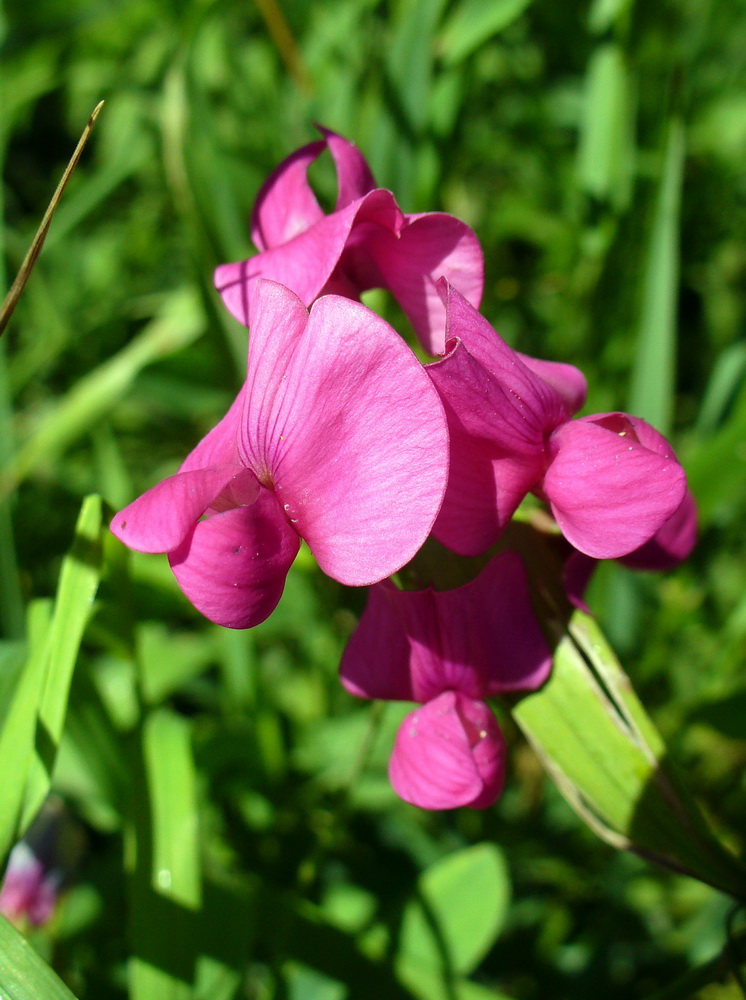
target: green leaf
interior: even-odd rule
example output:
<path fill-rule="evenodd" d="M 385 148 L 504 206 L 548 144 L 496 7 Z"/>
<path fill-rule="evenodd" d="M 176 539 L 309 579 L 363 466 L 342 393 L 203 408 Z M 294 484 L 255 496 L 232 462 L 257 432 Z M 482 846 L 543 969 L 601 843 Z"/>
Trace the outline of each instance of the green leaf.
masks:
<path fill-rule="evenodd" d="M 452 973 L 468 973 L 479 963 L 499 935 L 508 909 L 510 894 L 509 877 L 503 855 L 494 844 L 482 843 L 453 853 L 435 862 L 419 877 L 416 897 L 409 903 L 404 912 L 399 945 L 399 958 L 415 960 L 431 969 L 440 967 Z"/>
<path fill-rule="evenodd" d="M 746 382 L 738 394 L 731 415 L 715 434 L 701 437 L 694 446 L 686 450 L 685 463 L 689 485 L 697 499 L 700 524 L 705 526 L 715 520 L 731 521 L 740 509 L 746 465 L 743 443 L 746 438 Z"/>
<path fill-rule="evenodd" d="M 197 943 L 197 919 L 201 903 L 201 869 L 197 823 L 196 780 L 191 748 L 191 727 L 187 721 L 168 709 L 159 709 L 147 717 L 142 730 L 142 764 L 147 800 L 137 799 L 135 823 L 130 833 L 130 854 L 134 861 L 131 874 L 133 955 L 130 965 L 131 1000 L 186 1000 L 193 997 Z"/>
<path fill-rule="evenodd" d="M 410 127 L 417 135 L 424 130 L 428 119 L 429 98 L 433 67 L 433 37 L 445 0 L 416 0 L 399 4 L 389 51 L 388 65 L 389 75 L 399 103 Z"/>
<path fill-rule="evenodd" d="M 600 200 L 609 201 L 619 211 L 627 206 L 631 195 L 634 149 L 631 87 L 624 54 L 617 44 L 608 44 L 597 48 L 589 63 L 586 82 L 579 151 L 579 170 L 581 187 L 590 195 Z"/>
<path fill-rule="evenodd" d="M 0 774 L 7 776 L 0 783 L 0 859 L 4 859 L 19 836 L 20 820 L 34 748 L 38 711 L 43 689 L 46 655 L 47 637 L 51 621 L 51 601 L 37 601 L 30 604 L 28 615 L 29 655 L 0 730 Z"/>
<path fill-rule="evenodd" d="M 712 434 L 721 423 L 739 388 L 743 384 L 746 371 L 746 344 L 739 342 L 731 345 L 718 356 L 714 363 L 712 373 L 709 379 L 696 424 L 697 433 Z"/>
<path fill-rule="evenodd" d="M 103 555 L 102 534 L 102 499 L 94 495 L 84 500 L 76 526 L 74 541 L 70 552 L 63 562 L 45 654 L 44 681 L 36 724 L 35 751 L 32 759 L 21 825 L 24 830 L 29 826 L 49 790 L 56 757 L 62 734 L 72 677 L 81 642 L 101 576 Z"/>
<path fill-rule="evenodd" d="M 31 945 L 4 917 L 0 916 L 0 995 L 3 1000 L 75 1000 L 74 996 L 49 966 L 44 962 Z"/>
<path fill-rule="evenodd" d="M 683 123 L 675 117 L 670 121 L 667 133 L 663 169 L 658 190 L 643 279 L 643 294 L 636 354 L 631 386 L 629 410 L 652 424 L 665 435 L 670 432 L 674 401 L 676 353 L 676 309 L 679 279 L 679 221 L 685 148 Z"/>
<path fill-rule="evenodd" d="M 575 610 L 566 633 L 556 646 L 552 676 L 542 689 L 523 698 L 513 707 L 513 714 L 567 801 L 596 833 L 618 849 L 628 849 L 666 867 L 687 874 L 741 899 L 746 898 L 746 872 L 715 838 L 666 757 L 665 746 L 597 625 L 589 615 Z"/>
<path fill-rule="evenodd" d="M 438 50 L 444 62 L 448 65 L 454 65 L 462 61 L 474 52 L 478 47 L 511 24 L 530 4 L 532 0 L 492 0 L 488 3 L 478 0 L 464 0 L 451 13 L 444 26 L 438 40 Z"/>

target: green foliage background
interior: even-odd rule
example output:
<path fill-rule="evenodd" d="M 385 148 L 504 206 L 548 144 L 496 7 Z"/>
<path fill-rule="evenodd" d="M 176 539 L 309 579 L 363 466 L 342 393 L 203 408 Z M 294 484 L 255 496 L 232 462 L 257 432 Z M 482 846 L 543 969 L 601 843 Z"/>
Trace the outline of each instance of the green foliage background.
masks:
<path fill-rule="evenodd" d="M 224 312 L 210 282 L 214 265 L 249 255 L 247 220 L 260 183 L 281 158 L 313 137 L 316 120 L 356 141 L 406 211 L 446 210 L 465 218 L 484 243 L 487 275 L 483 311 L 514 347 L 579 365 L 590 379 L 589 412 L 627 408 L 671 435 L 689 474 L 701 511 L 702 540 L 689 564 L 660 579 L 605 566 L 589 599 L 718 832 L 739 853 L 745 845 L 746 700 L 742 682 L 746 627 L 746 346 L 743 340 L 746 268 L 746 9 L 741 1 L 379 0 L 170 0 L 5 0 L 2 25 L 3 267 L 12 279 L 90 111 L 102 97 L 107 102 L 1 348 L 0 376 L 0 720 L 20 690 L 21 665 L 32 662 L 84 495 L 98 493 L 115 509 L 169 473 L 226 408 L 242 379 L 246 333 Z M 713 891 L 605 847 L 570 811 L 507 716 L 512 752 L 509 786 L 495 809 L 428 815 L 397 801 L 386 780 L 388 750 L 403 707 L 362 705 L 340 690 L 335 669 L 364 597 L 321 577 L 307 554 L 296 563 L 277 614 L 250 633 L 231 633 L 204 622 L 180 595 L 163 557 L 130 556 L 106 540 L 101 583 L 73 678 L 54 782 L 76 850 L 69 850 L 70 883 L 56 918 L 33 942 L 79 998 L 317 1000 L 416 996 L 434 1000 L 650 998 L 720 951 L 729 902 Z M 727 1000 L 741 994 L 726 975 L 697 989 L 692 978 L 665 995 Z M 6 798 L 23 785 L 0 740 Z M 323 200 L 333 199 L 333 172 L 322 162 L 313 175 Z M 10 969 L 26 960 L 3 928 L 0 949 Z M 81 608 L 90 598 L 88 577 L 69 584 Z M 382 294 L 371 300 L 400 327 L 404 322 Z M 11 982 L 0 957 L 9 996 L 38 996 Z"/>

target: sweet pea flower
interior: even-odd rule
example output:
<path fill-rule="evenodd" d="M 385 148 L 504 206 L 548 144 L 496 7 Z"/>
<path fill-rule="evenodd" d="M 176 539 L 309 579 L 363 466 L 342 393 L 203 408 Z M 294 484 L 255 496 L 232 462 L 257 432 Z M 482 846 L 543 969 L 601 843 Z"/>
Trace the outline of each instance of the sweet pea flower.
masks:
<path fill-rule="evenodd" d="M 370 288 L 385 288 L 391 292 L 409 318 L 426 351 L 434 355 L 442 354 L 445 311 L 434 283 L 442 274 L 475 306 L 479 306 L 483 285 L 483 254 L 474 232 L 457 218 L 443 213 L 403 214 L 390 191 L 377 188 L 367 163 L 353 143 L 322 127 L 323 138 L 296 151 L 274 170 L 259 192 L 251 222 L 251 237 L 260 253 L 245 261 L 221 265 L 215 272 L 215 284 L 231 314 L 247 326 L 251 299 L 256 280 L 260 276 L 281 282 L 292 289 L 308 305 L 326 291 L 356 299 Z M 328 215 L 323 212 L 307 180 L 307 168 L 327 148 L 331 153 L 337 170 L 338 196 L 334 210 Z"/>
<path fill-rule="evenodd" d="M 390 777 L 394 788 L 404 800 L 427 809 L 453 808 L 464 805 L 482 809 L 493 803 L 502 789 L 505 771 L 505 746 L 499 727 L 484 699 L 497 694 L 537 689 L 547 678 L 551 664 L 550 654 L 532 610 L 527 580 L 519 555 L 509 550 L 493 558 L 473 581 L 451 590 L 401 591 L 390 581 L 383 581 L 370 589 L 368 603 L 343 655 L 340 670 L 342 683 L 349 692 L 358 697 L 421 702 L 421 707 L 406 717 L 400 727 L 391 760 Z"/>
<path fill-rule="evenodd" d="M 280 284 L 258 280 L 252 296 L 250 344 L 246 383 L 224 418 L 187 457 L 177 474 L 161 482 L 114 517 L 110 530 L 128 546 L 142 552 L 166 552 L 178 582 L 193 605 L 215 623 L 235 628 L 250 627 L 265 619 L 278 604 L 289 568 L 304 538 L 324 572 L 346 585 L 367 585 L 386 577 L 411 559 L 428 535 L 440 505 L 447 475 L 447 431 L 440 401 L 422 366 L 393 329 L 363 305 L 338 296 L 324 296 L 308 311 L 296 295 Z"/>
<path fill-rule="evenodd" d="M 576 549 L 594 558 L 616 558 L 628 555 L 649 542 L 685 500 L 686 485 L 684 472 L 667 440 L 643 420 L 618 412 L 571 418 L 585 400 L 585 379 L 573 366 L 531 359 L 512 350 L 477 311 L 454 289 L 440 283 L 447 311 L 447 354 L 426 368 L 441 395 L 447 415 L 451 445 L 450 473 L 445 499 L 433 533 L 443 545 L 462 555 L 478 555 L 495 543 L 525 495 L 531 491 L 547 502 L 563 534 Z"/>

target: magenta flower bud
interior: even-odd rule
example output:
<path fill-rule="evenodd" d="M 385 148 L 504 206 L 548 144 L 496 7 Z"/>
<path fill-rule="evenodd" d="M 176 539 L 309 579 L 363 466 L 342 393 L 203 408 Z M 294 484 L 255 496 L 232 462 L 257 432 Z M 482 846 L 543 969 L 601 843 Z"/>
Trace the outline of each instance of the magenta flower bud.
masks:
<path fill-rule="evenodd" d="M 260 253 L 246 261 L 222 265 L 215 271 L 215 283 L 230 313 L 247 326 L 256 279 L 262 276 L 290 287 L 308 307 L 323 293 L 333 293 L 356 299 L 368 288 L 388 288 L 409 318 L 426 351 L 434 355 L 443 353 L 445 312 L 435 283 L 442 274 L 475 306 L 479 306 L 483 284 L 483 254 L 474 232 L 457 218 L 443 213 L 402 214 L 391 192 L 377 187 L 364 157 L 352 143 L 322 127 L 323 138 L 296 151 L 272 172 L 258 195 L 251 222 L 251 236 Z M 334 211 L 325 215 L 307 181 L 307 168 L 326 148 L 331 152 L 337 170 L 338 196 Z"/>
<path fill-rule="evenodd" d="M 57 875 L 48 871 L 26 843 L 18 842 L 11 852 L 0 892 L 0 911 L 13 923 L 22 924 L 26 921 L 34 926 L 39 926 L 49 921 L 57 902 L 59 879 Z"/>
<path fill-rule="evenodd" d="M 465 806 L 481 809 L 491 806 L 501 793 L 505 778 L 506 749 L 505 743 L 493 713 L 484 702 L 470 698 L 461 692 L 445 691 L 410 714 L 403 720 L 398 731 L 389 767 L 390 780 L 397 794 L 406 801 L 421 808 L 437 810 Z"/>

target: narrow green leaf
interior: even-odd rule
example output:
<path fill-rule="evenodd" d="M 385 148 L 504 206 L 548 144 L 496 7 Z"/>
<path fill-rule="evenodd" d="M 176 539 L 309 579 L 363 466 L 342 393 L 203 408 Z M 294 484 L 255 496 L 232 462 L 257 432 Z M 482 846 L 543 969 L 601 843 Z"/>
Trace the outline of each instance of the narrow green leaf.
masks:
<path fill-rule="evenodd" d="M 689 485 L 697 499 L 700 523 L 703 527 L 715 520 L 731 521 L 734 516 L 738 516 L 746 473 L 746 454 L 742 445 L 746 437 L 746 382 L 738 395 L 727 421 L 712 435 L 702 436 L 685 454 L 685 463 Z"/>
<path fill-rule="evenodd" d="M 552 675 L 544 687 L 519 701 L 513 708 L 513 714 L 566 799 L 595 832 L 618 849 L 628 849 L 673 870 L 680 871 L 739 898 L 746 899 L 746 872 L 716 839 L 667 759 L 665 746 L 597 625 L 590 616 L 575 610 L 566 633 L 556 648 Z"/>
<path fill-rule="evenodd" d="M 49 966 L 43 960 L 29 943 L 4 917 L 0 916 L 0 997 L 4 1000 L 75 1000 L 74 996 Z"/>
<path fill-rule="evenodd" d="M 201 894 L 200 856 L 197 824 L 196 779 L 191 747 L 191 729 L 187 721 L 169 710 L 161 710 L 150 715 L 144 724 L 143 747 L 150 803 L 153 836 L 152 879 L 153 887 L 162 894 L 192 909 L 199 909 Z"/>
<path fill-rule="evenodd" d="M 72 548 L 63 562 L 45 654 L 44 683 L 36 725 L 35 746 L 25 798 L 21 825 L 24 830 L 30 824 L 49 790 L 58 748 L 60 743 L 72 677 L 85 627 L 89 617 L 102 570 L 102 502 L 100 497 L 93 495 L 84 500 L 77 523 Z"/>
<path fill-rule="evenodd" d="M 404 113 L 411 129 L 417 134 L 422 133 L 428 119 L 429 99 L 434 57 L 433 38 L 445 0 L 416 0 L 399 3 L 389 52 L 388 65 L 389 76 L 401 109 Z"/>
<path fill-rule="evenodd" d="M 726 412 L 737 393 L 739 386 L 744 384 L 746 371 L 746 344 L 738 341 L 722 352 L 715 361 L 712 372 L 705 391 L 696 425 L 696 431 L 701 434 L 712 434 L 721 423 Z"/>
<path fill-rule="evenodd" d="M 684 127 L 679 119 L 672 119 L 668 126 L 663 167 L 655 207 L 643 278 L 643 290 L 638 339 L 630 393 L 630 412 L 647 420 L 664 434 L 670 433 L 675 391 L 676 342 L 676 308 L 679 279 L 679 221 L 685 147 Z"/>
<path fill-rule="evenodd" d="M 20 819 L 33 755 L 39 705 L 42 696 L 46 664 L 47 637 L 51 626 L 51 601 L 36 601 L 29 606 L 28 617 L 29 648 L 28 657 L 15 689 L 0 732 L 0 773 L 6 777 L 0 783 L 0 860 L 4 859 L 19 836 Z"/>
<path fill-rule="evenodd" d="M 452 973 L 468 973 L 479 963 L 496 939 L 502 927 L 509 906 L 510 886 L 507 868 L 502 853 L 494 844 L 482 843 L 450 854 L 436 862 L 421 875 L 416 896 L 405 909 L 400 935 L 399 958 L 416 960 L 431 969 L 443 968 Z"/>
<path fill-rule="evenodd" d="M 142 767 L 147 796 L 137 800 L 135 824 L 130 834 L 131 862 L 131 930 L 133 953 L 130 965 L 131 1000 L 191 1000 L 198 952 L 197 922 L 201 901 L 201 872 L 197 820 L 195 771 L 191 748 L 191 729 L 188 722 L 170 710 L 160 709 L 148 716 L 142 730 Z"/>
<path fill-rule="evenodd" d="M 464 60 L 485 42 L 511 24 L 528 7 L 532 0 L 492 0 L 488 3 L 478 0 L 463 0 L 450 14 L 438 39 L 438 50 L 444 62 L 448 65 L 454 65 Z"/>
<path fill-rule="evenodd" d="M 581 185 L 588 194 L 600 200 L 608 201 L 618 210 L 625 208 L 629 202 L 631 192 L 634 150 L 633 137 L 633 113 L 630 81 L 624 55 L 619 45 L 611 43 L 598 47 L 590 59 L 586 80 L 579 150 L 579 172 Z"/>

